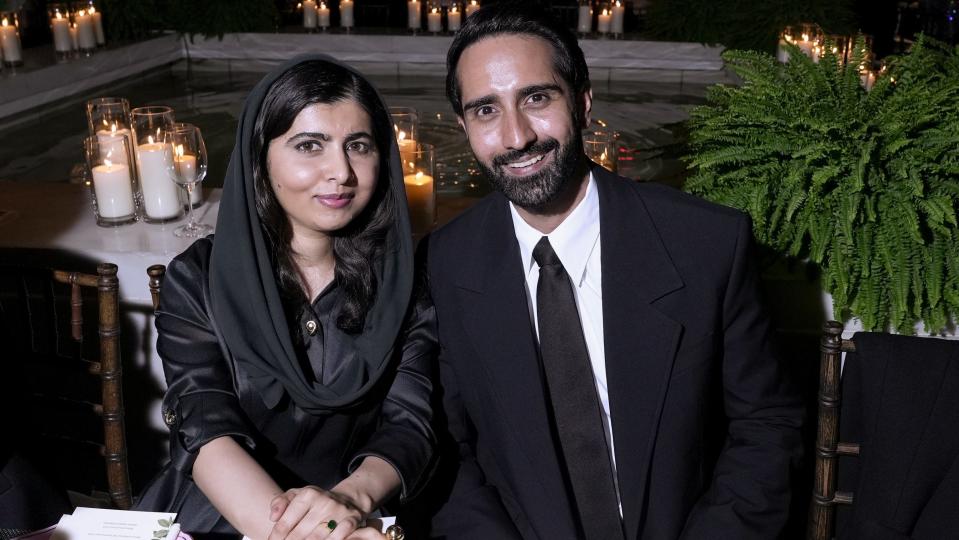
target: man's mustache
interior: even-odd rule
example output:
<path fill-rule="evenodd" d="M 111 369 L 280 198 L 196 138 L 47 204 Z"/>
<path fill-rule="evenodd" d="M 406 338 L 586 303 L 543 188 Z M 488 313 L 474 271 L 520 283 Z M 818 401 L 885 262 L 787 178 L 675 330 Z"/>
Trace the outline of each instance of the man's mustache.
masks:
<path fill-rule="evenodd" d="M 533 155 L 544 154 L 548 152 L 559 148 L 561 144 L 554 138 L 549 138 L 536 143 L 523 150 L 518 150 L 499 155 L 492 159 L 492 166 L 504 167 L 511 163 L 523 161 Z"/>

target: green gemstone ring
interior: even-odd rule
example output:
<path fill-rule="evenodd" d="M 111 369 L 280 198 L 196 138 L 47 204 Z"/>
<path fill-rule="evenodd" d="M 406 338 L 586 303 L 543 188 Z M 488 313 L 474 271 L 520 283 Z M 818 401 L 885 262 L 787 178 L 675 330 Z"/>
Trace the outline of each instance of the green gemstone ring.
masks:
<path fill-rule="evenodd" d="M 329 520 L 327 523 L 327 528 L 331 531 L 332 531 L 336 528 L 337 524 L 338 523 L 334 520 Z"/>

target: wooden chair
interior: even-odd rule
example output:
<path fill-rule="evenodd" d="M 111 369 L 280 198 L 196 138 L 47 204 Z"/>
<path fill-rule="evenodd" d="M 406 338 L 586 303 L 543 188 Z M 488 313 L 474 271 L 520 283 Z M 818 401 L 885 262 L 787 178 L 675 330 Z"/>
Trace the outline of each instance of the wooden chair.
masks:
<path fill-rule="evenodd" d="M 839 442 L 839 426 L 841 353 L 856 351 L 852 341 L 842 339 L 843 324 L 828 320 L 824 325 L 820 348 L 820 374 L 818 398 L 818 421 L 815 460 L 815 476 L 807 532 L 807 540 L 828 540 L 833 537 L 836 505 L 852 505 L 853 493 L 836 491 L 837 477 L 837 461 L 840 456 L 859 456 L 859 444 Z"/>
<path fill-rule="evenodd" d="M 152 302 L 154 310 L 158 309 L 159 305 L 159 296 L 162 280 L 165 274 L 165 266 L 160 264 L 150 266 L 147 270 L 149 277 L 149 287 L 151 294 Z"/>
<path fill-rule="evenodd" d="M 4 366 L 5 376 L 15 375 L 9 382 L 17 403 L 15 444 L 62 487 L 83 494 L 96 494 L 106 487 L 109 498 L 108 503 L 119 509 L 129 509 L 132 504 L 125 433 L 122 374 L 119 340 L 120 330 L 117 265 L 105 263 L 98 266 L 96 275 L 70 271 L 5 265 L 0 268 L 0 308 L 9 337 L 4 345 L 8 354 Z"/>

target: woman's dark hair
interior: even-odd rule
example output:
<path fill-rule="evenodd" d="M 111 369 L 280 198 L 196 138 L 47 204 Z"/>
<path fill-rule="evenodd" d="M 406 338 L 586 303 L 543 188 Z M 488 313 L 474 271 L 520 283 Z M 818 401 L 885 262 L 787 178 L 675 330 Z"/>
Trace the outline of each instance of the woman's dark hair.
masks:
<path fill-rule="evenodd" d="M 548 14 L 546 9 L 538 2 L 526 0 L 505 0 L 495 4 L 485 5 L 469 17 L 455 36 L 448 52 L 447 59 L 446 94 L 455 114 L 462 116 L 462 98 L 456 70 L 461 56 L 466 48 L 480 40 L 502 34 L 538 37 L 552 44 L 554 69 L 569 86 L 574 95 L 580 95 L 590 88 L 588 69 L 583 53 L 574 34 Z M 514 53 L 522 55 L 522 50 Z"/>
<path fill-rule="evenodd" d="M 373 88 L 366 80 L 344 67 L 327 61 L 315 60 L 297 64 L 278 78 L 268 90 L 256 119 L 252 144 L 254 182 L 256 207 L 262 230 L 270 252 L 281 295 L 288 311 L 295 312 L 308 302 L 293 261 L 291 223 L 275 195 L 268 173 L 267 154 L 269 142 L 287 132 L 298 114 L 309 105 L 355 101 L 368 113 L 372 121 L 372 134 L 380 159 L 379 174 L 373 196 L 367 207 L 343 229 L 333 233 L 333 250 L 335 261 L 334 279 L 341 294 L 336 322 L 338 328 L 346 332 L 355 333 L 362 330 L 366 315 L 375 300 L 377 285 L 375 269 L 382 257 L 388 233 L 395 219 L 395 197 L 389 179 L 392 129 L 388 114 Z"/>

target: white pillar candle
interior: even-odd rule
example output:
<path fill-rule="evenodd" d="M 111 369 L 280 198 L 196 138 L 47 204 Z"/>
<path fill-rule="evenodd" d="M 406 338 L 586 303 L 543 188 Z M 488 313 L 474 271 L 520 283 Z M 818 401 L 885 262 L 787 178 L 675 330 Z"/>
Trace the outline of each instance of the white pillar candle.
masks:
<path fill-rule="evenodd" d="M 91 5 L 89 12 L 92 18 L 95 32 L 95 39 L 98 46 L 105 45 L 105 39 L 102 22 L 102 14 L 93 7 Z"/>
<path fill-rule="evenodd" d="M 416 30 L 421 28 L 421 3 L 417 0 L 410 0 L 408 3 L 408 27 L 411 29 Z"/>
<path fill-rule="evenodd" d="M 84 10 L 80 10 L 77 15 L 76 19 L 79 50 L 91 50 L 96 48 L 96 42 L 93 18 Z"/>
<path fill-rule="evenodd" d="M 788 43 L 786 39 L 780 38 L 777 49 L 777 60 L 781 63 L 787 63 L 789 59 L 788 48 Z"/>
<path fill-rule="evenodd" d="M 459 30 L 461 26 L 461 14 L 458 10 L 458 8 L 454 5 L 450 10 L 447 15 L 448 23 L 448 31 L 455 32 Z"/>
<path fill-rule="evenodd" d="M 592 12 L 590 5 L 580 5 L 578 9 L 578 16 L 577 31 L 581 33 L 589 33 L 592 28 L 591 14 Z"/>
<path fill-rule="evenodd" d="M 797 45 L 802 52 L 809 57 L 812 58 L 813 54 L 813 50 L 815 45 L 814 41 L 811 40 L 809 35 L 803 34 L 801 40 L 797 42 Z"/>
<path fill-rule="evenodd" d="M 438 9 L 434 7 L 428 14 L 428 31 L 435 33 L 442 31 L 442 27 L 441 14 Z"/>
<path fill-rule="evenodd" d="M 177 153 L 174 153 L 174 161 L 177 167 L 179 173 L 184 181 L 188 182 L 192 182 L 196 181 L 197 172 L 196 167 L 196 157 L 192 155 Z M 192 191 L 189 192 L 189 204 L 194 205 L 202 201 L 202 193 L 199 185 L 194 185 Z"/>
<path fill-rule="evenodd" d="M 78 31 L 76 24 L 71 24 L 69 30 L 70 46 L 72 50 L 79 50 Z"/>
<path fill-rule="evenodd" d="M 0 22 L 0 48 L 2 48 L 3 60 L 9 64 L 18 63 L 22 63 L 22 51 L 19 37 L 15 26 L 10 24 L 7 18 L 3 18 Z"/>
<path fill-rule="evenodd" d="M 342 28 L 352 28 L 354 25 L 354 4 L 352 0 L 341 0 L 339 5 L 340 7 L 340 23 Z"/>
<path fill-rule="evenodd" d="M 413 174 L 404 175 L 404 181 L 409 210 L 410 222 L 414 233 L 426 233 L 435 221 L 435 197 L 433 187 L 433 177 L 422 172 L 417 172 Z"/>
<path fill-rule="evenodd" d="M 126 164 L 130 161 L 125 148 L 132 148 L 132 135 L 129 129 L 123 128 L 118 129 L 117 124 L 113 123 L 110 130 L 98 130 L 96 134 L 100 151 L 101 159 L 110 159 L 113 163 Z M 123 145 L 125 140 L 127 146 Z"/>
<path fill-rule="evenodd" d="M 471 15 L 480 8 L 480 6 L 477 0 L 471 0 L 467 6 L 465 12 L 467 17 Z"/>
<path fill-rule="evenodd" d="M 622 34 L 624 31 L 624 18 L 625 8 L 619 0 L 612 6 L 612 12 L 611 31 L 615 34 Z"/>
<path fill-rule="evenodd" d="M 608 33 L 611 28 L 611 16 L 608 10 L 604 9 L 598 17 L 597 26 L 597 31 L 601 33 Z"/>
<path fill-rule="evenodd" d="M 137 157 L 140 182 L 143 198 L 143 207 L 147 216 L 152 219 L 168 219 L 178 216 L 181 209 L 178 188 L 168 174 L 168 167 L 172 158 L 172 153 L 169 145 L 152 142 L 152 136 L 148 143 L 139 145 L 137 149 Z"/>
<path fill-rule="evenodd" d="M 94 192 L 97 200 L 97 211 L 100 217 L 111 219 L 126 217 L 134 215 L 134 201 L 132 185 L 129 172 L 129 167 L 125 164 L 119 164 L 113 163 L 109 160 L 105 160 L 104 164 L 93 167 L 92 171 Z"/>
<path fill-rule="evenodd" d="M 414 155 L 417 145 L 417 140 L 409 138 L 411 139 L 406 138 L 406 133 L 403 131 L 399 131 L 397 135 L 397 141 L 401 158 L 401 162 L 405 168 L 414 161 Z"/>
<path fill-rule="evenodd" d="M 70 22 L 65 18 L 64 19 L 58 11 L 55 16 L 51 21 L 55 50 L 60 53 L 69 53 L 71 49 Z"/>
<path fill-rule="evenodd" d="M 321 3 L 317 9 L 318 21 L 318 25 L 322 28 L 328 28 L 330 25 L 330 10 L 325 3 Z"/>
<path fill-rule="evenodd" d="M 861 84 L 866 91 L 870 91 L 875 83 L 876 77 L 875 73 L 871 70 L 866 69 L 861 71 Z"/>
<path fill-rule="evenodd" d="M 306 0 L 302 3 L 303 13 L 303 27 L 307 29 L 313 29 L 317 27 L 317 13 L 315 0 Z"/>

